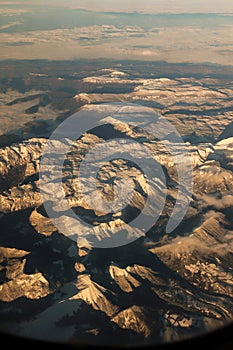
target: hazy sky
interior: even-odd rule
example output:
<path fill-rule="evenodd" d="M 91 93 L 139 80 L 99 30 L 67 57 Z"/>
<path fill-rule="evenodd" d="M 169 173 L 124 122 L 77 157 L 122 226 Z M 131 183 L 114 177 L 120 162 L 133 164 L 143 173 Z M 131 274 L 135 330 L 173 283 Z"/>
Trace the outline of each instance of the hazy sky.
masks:
<path fill-rule="evenodd" d="M 153 13 L 170 12 L 184 12 L 188 13 L 192 12 L 205 13 L 209 12 L 228 13 L 233 13 L 233 0 L 116 0 L 47 0 L 42 0 L 37 3 L 37 2 L 31 0 L 13 1 L 6 1 L 2 0 L 0 4 L 32 4 L 32 5 L 45 3 L 47 5 L 53 5 L 70 6 L 78 8 L 81 8 L 110 11 L 140 11 Z"/>
<path fill-rule="evenodd" d="M 70 1 L 76 4 L 77 7 L 84 7 L 92 9 L 94 8 L 103 10 L 105 8 L 110 10 L 125 11 L 129 11 L 158 12 L 233 12 L 233 1 L 231 0 L 170 0 L 109 0 L 94 1 L 92 0 L 80 0 L 76 1 Z"/>
<path fill-rule="evenodd" d="M 233 65 L 233 0 L 94 0 L 48 0 L 32 1 L 26 0 L 0 1 L 0 59 L 75 59 L 84 58 L 131 59 L 174 62 L 208 62 L 222 64 Z M 99 13 L 83 11 L 78 9 L 85 9 L 99 11 Z M 172 13 L 172 15 L 161 15 L 161 13 Z M 174 13 L 186 13 L 182 15 L 174 15 Z M 116 13 L 106 13 L 112 11 Z"/>

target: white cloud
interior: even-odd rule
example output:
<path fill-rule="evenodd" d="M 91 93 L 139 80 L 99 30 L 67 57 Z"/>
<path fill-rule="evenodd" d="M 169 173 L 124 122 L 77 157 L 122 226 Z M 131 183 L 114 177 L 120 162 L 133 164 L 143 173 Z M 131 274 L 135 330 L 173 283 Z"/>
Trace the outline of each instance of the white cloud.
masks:
<path fill-rule="evenodd" d="M 0 8 L 0 16 L 6 16 L 8 17 L 19 16 L 24 13 L 28 13 L 32 11 L 25 9 L 3 8 Z M 1 2 L 0 7 L 2 4 Z"/>
<path fill-rule="evenodd" d="M 18 21 L 14 21 L 16 22 L 13 22 L 0 26 L 0 30 L 8 29 L 9 28 L 20 24 L 22 23 Z"/>

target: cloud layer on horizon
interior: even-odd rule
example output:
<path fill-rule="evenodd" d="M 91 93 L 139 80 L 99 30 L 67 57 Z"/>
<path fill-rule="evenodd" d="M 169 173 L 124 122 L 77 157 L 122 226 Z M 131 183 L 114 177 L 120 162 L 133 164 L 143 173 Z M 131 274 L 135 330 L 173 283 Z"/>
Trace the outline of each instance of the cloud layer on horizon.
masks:
<path fill-rule="evenodd" d="M 146 30 L 138 26 L 93 25 L 91 26 L 68 29 L 47 30 L 18 33 L 1 33 L 0 44 L 1 42 L 1 59 L 13 58 L 20 59 L 56 59 L 93 58 L 141 59 L 160 60 L 164 60 L 172 62 L 208 62 L 232 65 L 233 44 L 232 42 L 233 26 L 223 26 L 216 31 L 215 28 L 173 27 L 153 28 Z M 30 46 L 33 44 L 33 51 Z M 12 22 L 12 26 L 16 24 Z"/>

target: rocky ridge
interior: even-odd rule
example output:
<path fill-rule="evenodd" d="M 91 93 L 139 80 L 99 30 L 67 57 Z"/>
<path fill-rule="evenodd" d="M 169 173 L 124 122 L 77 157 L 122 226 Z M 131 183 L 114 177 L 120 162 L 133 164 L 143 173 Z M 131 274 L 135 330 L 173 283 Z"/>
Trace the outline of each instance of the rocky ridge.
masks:
<path fill-rule="evenodd" d="M 139 235 L 137 240 L 125 246 L 108 249 L 93 248 L 91 243 L 85 239 L 85 228 L 80 225 L 83 236 L 77 243 L 60 233 L 48 217 L 43 207 L 40 191 L 39 172 L 40 163 L 46 141 L 46 138 L 34 138 L 0 149 L 0 205 L 2 233 L 0 247 L 0 314 L 5 320 L 2 328 L 9 331 L 13 318 L 17 316 L 16 333 L 35 338 L 45 337 L 52 340 L 93 342 L 107 344 L 111 335 L 116 343 L 134 343 L 151 344 L 177 340 L 214 329 L 233 321 L 233 253 L 232 205 L 233 193 L 232 160 L 233 136 L 226 128 L 231 125 L 230 99 L 232 92 L 229 87 L 220 87 L 216 91 L 209 88 L 216 86 L 217 81 L 204 79 L 198 81 L 181 79 L 148 79 L 135 81 L 139 86 L 127 95 L 117 96 L 123 100 L 162 105 L 153 107 L 158 111 L 162 110 L 164 115 L 173 122 L 185 140 L 193 165 L 194 189 L 191 202 L 185 218 L 171 235 L 165 233 L 165 228 L 177 197 L 177 174 L 173 158 L 159 141 L 144 132 L 110 118 L 105 121 L 110 130 L 124 139 L 135 140 L 149 148 L 157 161 L 164 170 L 168 189 L 166 203 L 157 223 L 149 231 Z M 95 237 L 102 239 L 118 231 L 120 226 L 139 213 L 146 201 L 146 179 L 135 165 L 120 159 L 109 161 L 98 173 L 98 185 L 104 196 L 110 198 L 114 197 L 114 187 L 119 176 L 134 183 L 134 195 L 128 207 L 110 215 L 104 215 L 82 199 L 74 183 L 76 172 L 85 155 L 93 146 L 106 141 L 101 133 L 89 131 L 76 142 L 72 146 L 64 165 L 64 177 L 63 186 L 69 206 L 85 221 L 94 224 Z M 115 96 L 88 93 L 84 96 L 76 95 L 75 100 L 87 98 L 84 102 L 92 103 L 115 100 Z M 106 84 L 121 84 L 123 80 L 131 79 L 129 75 L 115 74 L 111 71 Z M 69 217 L 57 205 L 54 209 L 64 223 L 69 225 Z M 197 102 L 188 114 L 186 105 L 191 98 Z M 90 76 L 88 83 L 99 84 L 99 80 Z M 152 182 L 161 191 L 157 177 Z M 46 334 L 38 334 L 43 324 Z M 127 235 L 133 234 L 129 226 Z M 51 172 L 56 175 L 56 169 L 51 168 Z M 175 148 L 179 153 L 179 144 Z"/>

